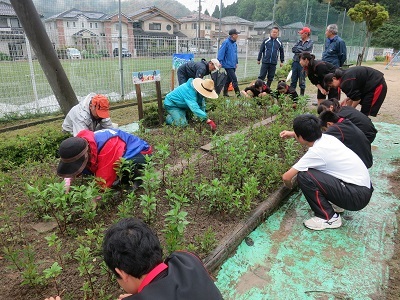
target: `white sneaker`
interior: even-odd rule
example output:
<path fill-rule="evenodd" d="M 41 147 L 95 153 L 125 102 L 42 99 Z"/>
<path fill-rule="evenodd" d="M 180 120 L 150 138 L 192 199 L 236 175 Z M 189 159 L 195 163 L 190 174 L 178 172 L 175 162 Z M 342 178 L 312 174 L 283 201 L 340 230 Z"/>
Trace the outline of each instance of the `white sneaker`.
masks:
<path fill-rule="evenodd" d="M 327 228 L 332 228 L 330 229 L 338 228 L 342 225 L 341 216 L 337 214 L 338 215 L 333 217 L 329 220 L 324 219 L 317 217 L 313 217 L 310 219 L 304 221 L 304 225 L 308 228 L 314 230 L 323 230 Z"/>

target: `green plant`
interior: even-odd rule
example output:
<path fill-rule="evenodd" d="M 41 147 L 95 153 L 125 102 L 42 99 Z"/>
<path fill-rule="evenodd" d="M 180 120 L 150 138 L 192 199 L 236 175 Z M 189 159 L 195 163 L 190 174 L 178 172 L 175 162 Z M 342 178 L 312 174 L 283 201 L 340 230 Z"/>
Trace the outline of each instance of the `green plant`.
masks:
<path fill-rule="evenodd" d="M 45 283 L 44 276 L 40 274 L 37 264 L 35 260 L 35 251 L 32 245 L 26 245 L 21 249 L 17 249 L 13 247 L 4 247 L 3 249 L 4 257 L 13 264 L 10 268 L 14 268 L 18 270 L 22 277 L 22 285 L 37 286 L 43 285 Z"/>
<path fill-rule="evenodd" d="M 374 56 L 374 60 L 377 62 L 381 62 L 385 61 L 385 56 L 380 56 L 376 55 L 378 56 Z"/>
<path fill-rule="evenodd" d="M 136 195 L 134 191 L 127 194 L 126 198 L 123 202 L 119 204 L 117 208 L 118 210 L 117 214 L 119 219 L 121 219 L 129 217 L 133 215 L 135 215 L 134 214 L 136 203 L 138 200 Z"/>
<path fill-rule="evenodd" d="M 84 299 L 94 299 L 96 294 L 94 284 L 96 280 L 94 269 L 94 263 L 93 265 L 94 258 L 89 247 L 86 247 L 81 244 L 74 254 L 74 257 L 79 264 L 78 268 L 79 276 L 84 278 L 84 282 L 81 289 L 84 293 Z"/>
<path fill-rule="evenodd" d="M 57 279 L 61 274 L 63 268 L 56 262 L 54 262 L 52 266 L 44 270 L 43 269 L 44 278 L 47 279 L 53 279 L 55 287 L 57 292 L 56 295 L 60 295 L 61 293 L 59 281 Z"/>
<path fill-rule="evenodd" d="M 180 210 L 189 200 L 185 197 L 180 196 L 168 190 L 166 192 L 169 200 L 171 209 L 165 214 L 165 219 L 166 227 L 162 231 L 164 232 L 165 236 L 167 251 L 172 252 L 182 246 L 184 239 L 184 234 L 186 226 L 190 223 L 186 220 L 188 212 Z"/>
<path fill-rule="evenodd" d="M 145 217 L 145 221 L 151 222 L 155 215 L 157 211 L 157 196 L 160 184 L 160 180 L 158 175 L 156 172 L 154 163 L 151 156 L 146 156 L 146 163 L 142 171 L 142 175 L 138 179 L 143 181 L 141 186 L 144 190 L 144 194 L 140 195 L 140 206 L 142 207 L 143 213 Z"/>
<path fill-rule="evenodd" d="M 197 249 L 203 253 L 209 253 L 215 247 L 217 243 L 216 234 L 212 227 L 210 226 L 209 226 L 202 236 L 196 236 L 195 239 L 196 243 L 200 245 Z"/>

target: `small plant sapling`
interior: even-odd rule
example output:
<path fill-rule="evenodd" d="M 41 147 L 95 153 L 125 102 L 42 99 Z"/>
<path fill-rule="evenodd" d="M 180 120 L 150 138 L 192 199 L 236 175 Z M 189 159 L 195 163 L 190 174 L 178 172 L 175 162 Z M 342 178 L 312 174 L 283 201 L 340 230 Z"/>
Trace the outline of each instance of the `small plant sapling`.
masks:
<path fill-rule="evenodd" d="M 56 295 L 61 295 L 62 293 L 62 291 L 60 289 L 60 283 L 58 279 L 59 276 L 61 275 L 62 271 L 63 268 L 56 262 L 54 262 L 52 266 L 44 270 L 43 269 L 44 278 L 47 279 L 52 279 L 54 282 L 55 287 L 57 292 Z"/>

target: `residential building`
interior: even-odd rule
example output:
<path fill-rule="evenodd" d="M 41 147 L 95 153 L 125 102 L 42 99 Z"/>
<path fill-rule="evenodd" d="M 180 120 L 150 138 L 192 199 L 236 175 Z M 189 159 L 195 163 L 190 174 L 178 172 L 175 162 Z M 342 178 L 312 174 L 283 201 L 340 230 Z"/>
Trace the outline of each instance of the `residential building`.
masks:
<path fill-rule="evenodd" d="M 145 55 L 149 54 L 156 55 L 169 55 L 175 52 L 176 48 L 174 37 L 179 37 L 182 42 L 186 39 L 186 35 L 180 32 L 181 21 L 175 18 L 154 6 L 143 8 L 129 15 L 129 17 L 133 23 L 133 32 L 137 55 Z"/>
<path fill-rule="evenodd" d="M 254 30 L 254 22 L 252 22 L 236 16 L 228 16 L 221 19 L 221 24 L 222 40 L 227 37 L 230 29 L 236 28 L 240 33 L 237 42 L 239 52 L 245 52 L 246 40 L 250 39 L 254 35 L 257 33 Z"/>
<path fill-rule="evenodd" d="M 119 22 L 118 15 L 108 15 L 102 12 L 88 11 L 82 11 L 74 8 L 52 16 L 44 21 L 45 27 L 49 37 L 55 49 L 64 49 L 69 47 L 73 47 L 78 49 L 96 53 L 106 51 L 109 55 L 113 49 L 118 48 L 119 42 Z M 134 50 L 133 41 L 128 39 L 132 36 L 132 21 L 123 14 L 121 19 L 122 37 L 122 47 L 132 51 Z"/>
<path fill-rule="evenodd" d="M 272 28 L 273 27 L 278 27 L 280 31 L 280 36 L 282 36 L 282 28 L 276 22 L 269 20 L 271 21 L 262 21 L 254 22 L 254 31 L 257 33 L 252 36 L 255 40 L 256 39 L 262 40 L 269 36 L 270 31 Z"/>
<path fill-rule="evenodd" d="M 296 42 L 299 38 L 299 36 L 298 31 L 299 31 L 304 27 L 309 27 L 311 30 L 311 38 L 314 42 L 315 44 L 318 40 L 318 33 L 321 32 L 321 29 L 310 25 L 308 25 L 302 22 L 297 22 L 293 23 L 282 26 L 281 39 L 282 41 L 289 42 Z"/>
<path fill-rule="evenodd" d="M 26 48 L 26 44 L 24 31 L 15 12 L 13 8 L 9 3 L 0 0 L 0 51 L 1 59 L 13 59 L 13 60 L 26 58 L 27 54 Z"/>

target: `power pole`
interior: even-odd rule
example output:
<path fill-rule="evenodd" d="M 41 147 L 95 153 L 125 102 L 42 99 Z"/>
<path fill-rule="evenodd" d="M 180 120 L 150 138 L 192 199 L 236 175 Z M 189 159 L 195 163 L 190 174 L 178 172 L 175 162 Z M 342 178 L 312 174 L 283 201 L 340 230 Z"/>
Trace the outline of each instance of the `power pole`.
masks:
<path fill-rule="evenodd" d="M 200 32 L 201 16 L 201 9 L 202 11 L 201 2 L 203 0 L 198 0 L 199 5 L 198 8 L 198 19 L 197 38 L 198 38 L 197 43 L 198 53 L 200 50 Z"/>

